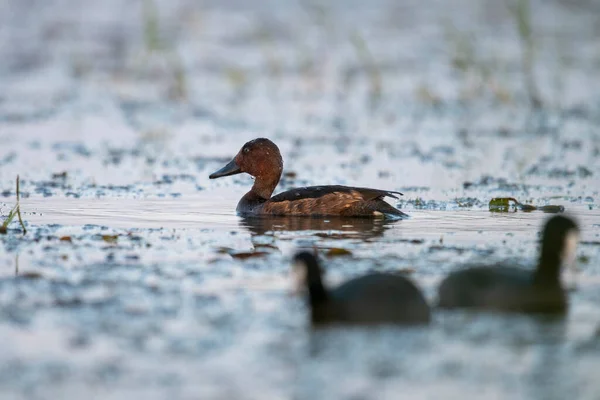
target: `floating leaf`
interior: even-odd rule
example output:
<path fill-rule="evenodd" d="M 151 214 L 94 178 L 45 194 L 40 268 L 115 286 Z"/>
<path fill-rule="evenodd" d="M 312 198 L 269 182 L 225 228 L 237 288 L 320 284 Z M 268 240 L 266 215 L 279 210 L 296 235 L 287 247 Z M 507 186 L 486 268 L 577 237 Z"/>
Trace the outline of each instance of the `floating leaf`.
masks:
<path fill-rule="evenodd" d="M 331 248 L 327 251 L 326 256 L 328 257 L 343 256 L 352 255 L 352 252 L 346 249 L 342 248 Z"/>
<path fill-rule="evenodd" d="M 279 250 L 279 247 L 276 246 L 271 244 L 254 244 L 254 247 L 255 249 L 262 248 L 277 250 Z"/>
<path fill-rule="evenodd" d="M 537 207 L 532 205 L 526 204 L 517 203 L 518 206 L 522 211 L 527 212 L 534 211 L 538 209 Z"/>
<path fill-rule="evenodd" d="M 493 212 L 506 212 L 511 211 L 511 208 L 518 209 L 525 212 L 529 212 L 539 210 L 548 213 L 555 213 L 564 212 L 564 206 L 550 205 L 542 206 L 538 207 L 530 204 L 525 204 L 521 203 L 514 198 L 493 198 L 489 204 L 489 210 Z"/>
<path fill-rule="evenodd" d="M 108 243 L 116 243 L 118 240 L 118 235 L 102 235 L 102 240 Z"/>
<path fill-rule="evenodd" d="M 251 258 L 262 257 L 266 256 L 270 254 L 269 252 L 265 252 L 258 251 L 254 252 L 244 252 L 232 253 L 230 254 L 232 258 L 244 260 Z"/>
<path fill-rule="evenodd" d="M 71 243 L 72 241 L 72 240 L 71 236 L 63 236 L 58 239 L 63 242 L 67 242 Z"/>
<path fill-rule="evenodd" d="M 230 254 L 234 252 L 234 249 L 229 247 L 226 247 L 222 246 L 224 247 L 219 247 L 215 249 L 215 252 L 219 254 Z"/>
<path fill-rule="evenodd" d="M 548 205 L 544 206 L 538 207 L 538 210 L 540 210 L 546 213 L 560 213 L 565 211 L 565 208 L 562 206 L 558 205 Z"/>
<path fill-rule="evenodd" d="M 506 212 L 510 211 L 511 205 L 511 198 L 494 198 L 490 200 L 489 205 L 489 211 L 496 212 Z"/>
<path fill-rule="evenodd" d="M 36 271 L 27 271 L 29 272 L 25 272 L 18 275 L 21 277 L 27 279 L 38 279 L 42 277 L 42 275 L 40 272 Z"/>
<path fill-rule="evenodd" d="M 67 171 L 62 171 L 64 172 L 57 173 L 53 173 L 52 175 L 52 179 L 66 179 L 67 177 Z"/>
<path fill-rule="evenodd" d="M 250 258 L 258 257 L 262 257 L 266 256 L 270 254 L 270 252 L 256 250 L 256 251 L 243 252 L 237 251 L 233 248 L 222 246 L 224 247 L 219 247 L 215 249 L 217 254 L 229 254 L 232 258 L 244 260 Z M 267 247 L 266 245 L 262 247 Z"/>

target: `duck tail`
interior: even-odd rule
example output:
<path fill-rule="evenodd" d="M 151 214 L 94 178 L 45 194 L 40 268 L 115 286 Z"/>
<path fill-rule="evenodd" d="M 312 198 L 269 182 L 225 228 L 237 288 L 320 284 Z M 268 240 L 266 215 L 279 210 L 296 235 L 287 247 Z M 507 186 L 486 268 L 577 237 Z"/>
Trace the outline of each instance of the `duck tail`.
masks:
<path fill-rule="evenodd" d="M 409 217 L 409 215 L 401 211 L 382 200 L 378 202 L 376 208 L 375 206 L 375 211 L 382 213 L 387 219 L 405 219 Z"/>

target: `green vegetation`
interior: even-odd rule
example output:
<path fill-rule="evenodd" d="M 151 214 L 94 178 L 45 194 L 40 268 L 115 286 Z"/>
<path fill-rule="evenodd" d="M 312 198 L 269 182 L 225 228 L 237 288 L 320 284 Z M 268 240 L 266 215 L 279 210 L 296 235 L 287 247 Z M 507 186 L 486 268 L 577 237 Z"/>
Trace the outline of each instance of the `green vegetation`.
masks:
<path fill-rule="evenodd" d="M 466 84 L 462 94 L 463 99 L 471 99 L 490 92 L 496 100 L 505 103 L 511 102 L 513 96 L 502 83 L 503 64 L 501 60 L 483 56 L 478 53 L 477 38 L 473 32 L 460 32 L 452 23 L 447 23 L 446 35 L 450 52 L 450 62 L 453 68 L 461 74 Z M 535 53 L 536 44 L 534 32 L 531 5 L 531 0 L 508 0 L 507 4 L 509 12 L 515 25 L 521 50 L 521 66 L 523 74 L 525 93 L 532 107 L 539 108 L 543 106 L 535 76 L 535 64 L 536 60 Z"/>
<path fill-rule="evenodd" d="M 159 12 L 154 0 L 145 0 L 143 3 L 142 22 L 144 45 L 147 58 L 153 55 L 163 57 L 168 68 L 169 85 L 167 89 L 168 97 L 174 100 L 183 100 L 187 99 L 188 95 L 187 75 L 181 58 L 172 45 L 162 40 L 160 33 L 160 17 Z"/>
<path fill-rule="evenodd" d="M 26 234 L 27 231 L 21 216 L 20 209 L 20 183 L 19 176 L 17 176 L 16 181 L 16 194 L 17 200 L 15 206 L 11 210 L 5 219 L 0 227 L 0 234 L 7 234 L 8 227 L 13 220 L 17 216 L 23 231 L 23 234 Z"/>
<path fill-rule="evenodd" d="M 363 67 L 368 74 L 370 84 L 369 95 L 372 102 L 376 102 L 381 99 L 382 91 L 382 79 L 380 71 L 366 41 L 358 32 L 355 32 L 350 36 L 350 40 L 353 45 L 357 55 L 363 66 Z"/>
<path fill-rule="evenodd" d="M 460 31 L 451 23 L 446 23 L 446 36 L 450 55 L 450 64 L 461 77 L 464 82 L 460 96 L 462 100 L 473 100 L 482 96 L 488 95 L 496 101 L 503 103 L 511 103 L 512 97 L 502 80 L 504 69 L 503 63 L 499 60 L 495 58 L 486 57 L 478 52 L 476 37 L 473 33 Z M 418 92 L 420 98 L 423 92 Z"/>
<path fill-rule="evenodd" d="M 552 205 L 540 206 L 536 206 L 529 204 L 525 204 L 521 203 L 514 198 L 508 197 L 506 198 L 494 198 L 490 200 L 489 205 L 489 210 L 492 212 L 504 212 L 520 210 L 526 212 L 538 210 L 548 213 L 559 213 L 565 210 L 563 206 Z"/>
<path fill-rule="evenodd" d="M 516 23 L 521 43 L 523 69 L 526 89 L 532 106 L 539 109 L 542 105 L 534 76 L 534 64 L 535 62 L 533 29 L 532 28 L 531 5 L 530 0 L 517 0 L 510 9 Z"/>
<path fill-rule="evenodd" d="M 159 51 L 163 48 L 161 43 L 159 31 L 159 23 L 157 7 L 153 0 L 145 0 L 143 3 L 143 18 L 144 40 L 145 47 L 148 52 Z"/>

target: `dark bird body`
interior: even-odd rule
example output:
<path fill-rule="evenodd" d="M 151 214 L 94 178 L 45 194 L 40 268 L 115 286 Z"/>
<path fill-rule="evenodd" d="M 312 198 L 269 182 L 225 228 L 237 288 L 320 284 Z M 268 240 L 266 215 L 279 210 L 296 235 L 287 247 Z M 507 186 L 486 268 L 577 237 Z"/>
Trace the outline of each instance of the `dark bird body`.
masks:
<path fill-rule="evenodd" d="M 439 308 L 465 308 L 527 313 L 549 313 L 560 314 L 566 312 L 568 308 L 567 294 L 562 284 L 560 276 L 561 265 L 574 251 L 577 226 L 572 220 L 563 216 L 555 216 L 548 221 L 543 232 L 542 247 L 539 261 L 535 271 L 528 271 L 507 266 L 487 266 L 473 267 L 450 274 L 441 284 L 438 291 Z"/>
<path fill-rule="evenodd" d="M 281 177 L 283 169 L 283 162 L 278 147 L 268 139 L 260 138 L 247 142 L 233 160 L 220 170 L 210 175 L 211 179 L 237 174 L 245 172 L 256 178 L 251 190 L 243 196 L 237 206 L 237 213 L 243 216 L 262 215 L 285 216 L 310 216 L 314 217 L 331 216 L 354 217 L 377 217 L 400 218 L 408 216 L 386 202 L 383 197 L 397 198 L 401 193 L 397 192 L 365 188 L 341 186 L 336 185 L 303 187 L 290 190 L 271 196 Z"/>
<path fill-rule="evenodd" d="M 567 296 L 560 283 L 539 281 L 533 272 L 507 266 L 496 266 L 494 267 L 475 267 L 453 273 L 441 285 L 439 291 L 439 306 L 443 308 L 474 308 L 513 312 L 532 313 L 564 313 L 567 308 Z"/>
<path fill-rule="evenodd" d="M 305 283 L 308 289 L 312 323 L 316 326 L 335 324 L 366 325 L 379 324 L 395 324 L 412 325 L 427 324 L 430 319 L 430 309 L 424 297 L 417 287 L 408 279 L 399 275 L 380 273 L 374 273 L 350 280 L 334 289 L 326 289 L 323 285 L 321 278 L 321 269 L 314 255 L 307 252 L 302 252 L 295 256 L 296 268 L 303 271 Z"/>

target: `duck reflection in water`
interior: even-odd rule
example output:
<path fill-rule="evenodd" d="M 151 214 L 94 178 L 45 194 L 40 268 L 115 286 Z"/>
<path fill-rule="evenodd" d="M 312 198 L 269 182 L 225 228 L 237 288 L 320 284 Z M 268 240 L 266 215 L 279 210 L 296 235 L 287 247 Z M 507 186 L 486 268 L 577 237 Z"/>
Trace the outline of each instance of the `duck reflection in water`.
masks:
<path fill-rule="evenodd" d="M 386 230 L 391 228 L 394 221 L 382 219 L 352 218 L 337 217 L 321 218 L 301 218 L 290 216 L 266 217 L 249 217 L 241 218 L 240 225 L 248 230 L 253 236 L 262 235 L 269 235 L 279 232 L 288 232 L 307 233 L 319 237 L 324 237 L 332 239 L 351 239 L 366 240 L 383 236 Z"/>

